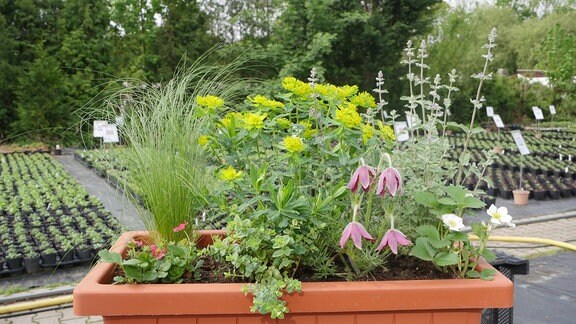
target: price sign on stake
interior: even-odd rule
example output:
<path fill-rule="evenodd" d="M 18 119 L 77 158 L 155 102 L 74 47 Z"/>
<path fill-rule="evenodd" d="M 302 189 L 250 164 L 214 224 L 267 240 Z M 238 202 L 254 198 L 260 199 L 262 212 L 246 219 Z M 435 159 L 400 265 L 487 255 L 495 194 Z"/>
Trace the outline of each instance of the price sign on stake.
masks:
<path fill-rule="evenodd" d="M 398 142 L 403 142 L 408 140 L 409 138 L 408 126 L 406 122 L 395 122 L 394 125 L 394 131 Z"/>
<path fill-rule="evenodd" d="M 550 114 L 555 115 L 556 113 L 555 106 L 553 105 L 549 105 L 549 108 Z"/>
<path fill-rule="evenodd" d="M 412 129 L 419 125 L 419 119 L 417 115 L 414 115 L 409 112 L 406 112 L 406 116 L 407 124 L 410 129 Z"/>
<path fill-rule="evenodd" d="M 501 118 L 498 114 L 494 114 L 492 117 L 498 129 L 499 128 L 503 128 L 505 127 L 504 123 L 503 123 Z"/>
<path fill-rule="evenodd" d="M 526 144 L 525 143 L 520 130 L 513 130 L 515 131 L 511 131 L 512 136 L 519 150 L 519 151 L 522 155 L 526 155 L 530 154 L 530 152 Z"/>
<path fill-rule="evenodd" d="M 107 124 L 105 127 L 105 133 L 103 137 L 103 142 L 106 143 L 115 143 L 119 142 L 119 139 L 116 124 Z"/>
<path fill-rule="evenodd" d="M 544 118 L 542 110 L 538 107 L 534 106 L 532 108 L 534 115 L 537 121 L 538 120 L 543 120 Z"/>
<path fill-rule="evenodd" d="M 98 137 L 96 138 L 103 137 L 104 137 L 105 129 L 106 124 L 107 126 L 107 122 L 105 121 L 99 120 L 95 120 L 93 123 L 93 137 Z"/>
<path fill-rule="evenodd" d="M 487 117 L 493 117 L 494 113 L 494 110 L 492 106 L 487 106 L 486 109 Z"/>

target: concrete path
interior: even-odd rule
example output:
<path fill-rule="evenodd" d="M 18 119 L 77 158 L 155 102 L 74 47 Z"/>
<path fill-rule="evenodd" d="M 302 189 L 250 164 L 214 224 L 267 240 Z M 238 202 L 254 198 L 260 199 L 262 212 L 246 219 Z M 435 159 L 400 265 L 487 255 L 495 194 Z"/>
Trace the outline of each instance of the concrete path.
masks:
<path fill-rule="evenodd" d="M 116 218 L 130 230 L 142 230 L 146 228 L 138 216 L 138 211 L 123 194 L 107 183 L 106 180 L 89 170 L 75 159 L 73 155 L 69 154 L 59 156 L 55 156 L 57 160 L 62 163 L 67 172 L 77 180 L 92 195 L 100 199 L 106 209 L 112 213 Z"/>

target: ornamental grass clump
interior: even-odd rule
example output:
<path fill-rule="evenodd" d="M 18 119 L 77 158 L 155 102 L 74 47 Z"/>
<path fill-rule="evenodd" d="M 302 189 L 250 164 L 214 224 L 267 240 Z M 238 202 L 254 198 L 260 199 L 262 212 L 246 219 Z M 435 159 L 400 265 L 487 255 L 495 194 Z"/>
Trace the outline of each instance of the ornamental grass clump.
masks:
<path fill-rule="evenodd" d="M 495 34 L 493 30 L 487 43 L 483 71 L 475 76 L 480 80 L 476 98 L 471 99 L 474 112 L 469 126 L 450 122 L 447 117 L 457 78 L 456 71 L 449 72 L 447 84 L 443 84 L 440 75 L 430 79 L 426 74 L 426 42 L 416 49 L 408 42 L 405 62 L 408 68 L 409 94 L 403 97 L 405 107 L 394 110 L 385 118 L 384 76 L 378 72 L 375 92 L 378 98 L 351 85 L 338 86 L 320 82 L 314 68 L 307 82 L 291 77 L 282 79 L 282 91 L 271 97 L 255 94 L 238 103 L 209 91 L 189 96 L 184 101 L 195 113 L 157 118 L 158 128 L 144 143 L 152 142 L 163 154 L 146 153 L 139 158 L 145 162 L 169 154 L 176 164 L 160 166 L 167 178 L 154 181 L 186 181 L 176 189 L 185 191 L 181 199 L 191 203 L 194 208 L 174 210 L 164 216 L 158 207 L 166 206 L 174 193 L 166 192 L 159 206 L 149 206 L 160 222 L 170 229 L 186 222 L 193 224 L 200 218 L 214 219 L 214 215 L 226 215 L 226 236 L 214 237 L 214 243 L 195 255 L 218 266 L 212 270 L 228 280 L 247 282 L 244 292 L 253 296 L 252 310 L 281 319 L 289 310 L 282 295 L 301 291 L 301 281 L 348 280 L 369 280 L 389 278 L 405 269 L 394 268 L 394 259 L 422 259 L 452 277 L 490 279 L 491 272 L 476 272 L 477 259 L 493 257 L 485 247 L 489 233 L 498 224 L 512 225 L 506 210 L 491 208 L 492 222 L 472 224 L 473 231 L 480 239 L 479 244 L 473 245 L 464 232 L 462 218 L 473 209 L 484 208 L 484 203 L 477 198 L 481 190 L 464 188 L 462 181 L 472 174 L 489 183 L 483 172 L 491 163 L 492 153 L 486 152 L 486 160 L 479 164 L 471 163 L 466 144 L 458 160 L 448 159 L 451 148 L 445 133 L 449 127 L 460 129 L 466 136 L 466 143 L 483 129 L 473 127 L 476 111 L 482 107 L 481 87 L 484 81 L 490 78 L 487 67 L 492 58 Z M 164 149 L 163 135 L 182 120 L 190 121 L 185 133 L 177 132 L 177 145 Z M 161 232 L 155 246 L 171 245 L 172 236 Z M 170 248 L 161 256 L 147 247 L 147 258 L 156 260 L 169 257 Z M 395 132 L 405 115 L 408 119 L 407 134 Z M 131 147 L 139 145 L 138 137 L 128 136 Z M 172 100 L 162 100 L 170 107 Z"/>

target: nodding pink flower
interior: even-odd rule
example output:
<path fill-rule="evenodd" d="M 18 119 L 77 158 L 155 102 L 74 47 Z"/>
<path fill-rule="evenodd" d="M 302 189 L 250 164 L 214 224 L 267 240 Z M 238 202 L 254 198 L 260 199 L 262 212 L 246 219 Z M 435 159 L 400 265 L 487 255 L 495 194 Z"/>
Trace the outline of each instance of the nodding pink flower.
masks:
<path fill-rule="evenodd" d="M 406 246 L 411 244 L 411 241 L 401 232 L 395 229 L 390 228 L 385 234 L 376 250 L 381 251 L 384 247 L 389 246 L 391 251 L 396 255 L 398 251 L 397 249 L 398 245 Z"/>
<path fill-rule="evenodd" d="M 151 254 L 154 257 L 158 260 L 160 260 L 165 256 L 166 252 L 165 250 L 161 249 L 160 249 L 155 245 L 154 244 L 150 246 Z"/>
<path fill-rule="evenodd" d="M 376 193 L 384 197 L 387 191 L 393 198 L 397 193 L 402 194 L 403 193 L 402 186 L 402 179 L 400 174 L 397 169 L 391 167 L 387 167 L 381 174 L 378 183 Z"/>
<path fill-rule="evenodd" d="M 369 240 L 373 240 L 373 238 L 367 231 L 363 226 L 363 225 L 355 221 L 351 221 L 345 228 L 343 232 L 340 241 L 340 245 L 343 249 L 347 240 L 351 237 L 354 244 L 358 249 L 362 249 L 362 237 L 363 237 Z"/>
<path fill-rule="evenodd" d="M 369 166 L 363 164 L 355 170 L 347 186 L 352 192 L 356 192 L 360 183 L 365 192 L 368 191 L 373 177 L 375 176 L 375 169 Z"/>
<path fill-rule="evenodd" d="M 173 232 L 179 232 L 185 229 L 188 223 L 186 222 L 184 222 L 173 228 Z"/>

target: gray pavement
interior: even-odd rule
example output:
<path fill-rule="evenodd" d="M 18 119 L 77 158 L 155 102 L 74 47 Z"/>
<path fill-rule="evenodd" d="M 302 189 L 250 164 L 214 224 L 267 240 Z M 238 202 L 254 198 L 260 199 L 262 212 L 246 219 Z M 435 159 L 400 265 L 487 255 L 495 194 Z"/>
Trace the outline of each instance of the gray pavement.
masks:
<path fill-rule="evenodd" d="M 515 323 L 526 324 L 567 324 L 576 323 L 576 271 L 576 252 L 569 252 L 560 248 L 544 244 L 513 242 L 490 242 L 489 247 L 493 250 L 523 259 L 529 259 L 530 265 L 529 275 L 515 275 L 515 302 L 513 313 Z M 525 206 L 515 206 L 512 200 L 497 199 L 496 203 L 497 207 L 506 206 L 517 224 L 517 228 L 500 228 L 495 230 L 493 235 L 506 236 L 547 238 L 576 244 L 576 198 L 542 201 L 531 201 Z M 101 178 L 87 170 L 70 155 L 65 155 L 58 158 L 69 172 L 94 195 L 100 198 L 106 207 L 130 229 L 143 229 L 142 223 L 135 216 L 137 211 L 125 198 Z M 17 299 L 44 293 L 55 288 L 45 288 L 49 283 L 64 282 L 65 286 L 61 287 L 62 291 L 69 291 L 77 281 L 83 277 L 90 267 L 86 266 L 57 270 L 53 272 L 25 278 L 14 277 L 2 278 L 0 287 L 13 286 L 36 289 L 12 296 Z M 0 314 L 0 324 L 7 323 L 21 324 L 30 323 L 102 323 L 102 317 L 75 317 L 70 304 L 60 306 L 10 314 Z M 0 306 L 8 301 L 11 296 L 0 296 Z M 478 217 L 485 217 L 485 211 L 478 211 Z"/>
<path fill-rule="evenodd" d="M 60 156 L 54 156 L 58 161 L 62 163 L 66 171 L 75 178 L 91 194 L 100 199 L 105 208 L 113 214 L 123 224 L 128 228 L 132 230 L 142 230 L 146 228 L 140 218 L 136 216 L 138 211 L 122 193 L 110 185 L 101 177 L 94 172 L 88 172 L 87 168 L 76 160 L 72 154 L 65 154 Z"/>

